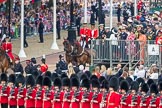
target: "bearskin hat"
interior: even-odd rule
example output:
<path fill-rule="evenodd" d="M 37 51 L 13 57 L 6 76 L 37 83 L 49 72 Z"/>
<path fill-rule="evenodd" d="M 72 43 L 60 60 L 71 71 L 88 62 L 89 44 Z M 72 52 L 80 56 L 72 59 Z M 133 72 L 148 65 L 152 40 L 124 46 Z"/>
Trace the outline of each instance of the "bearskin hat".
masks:
<path fill-rule="evenodd" d="M 53 83 L 54 86 L 58 86 L 60 89 L 62 87 L 62 83 L 60 78 L 58 77 L 56 78 L 55 79 Z"/>
<path fill-rule="evenodd" d="M 129 82 L 128 84 L 127 80 L 123 80 L 122 82 L 121 80 L 120 87 L 121 90 L 125 90 L 127 92 L 129 89 Z"/>
<path fill-rule="evenodd" d="M 159 82 L 159 91 L 162 91 L 162 82 Z"/>
<path fill-rule="evenodd" d="M 52 74 L 50 71 L 46 71 L 48 72 L 45 72 L 44 77 L 46 77 L 46 76 L 50 78 L 51 78 Z"/>
<path fill-rule="evenodd" d="M 88 79 L 88 77 L 85 73 L 80 76 L 80 81 L 84 79 Z"/>
<path fill-rule="evenodd" d="M 138 82 L 139 86 L 140 86 L 145 83 L 144 79 L 142 78 L 137 78 L 136 81 Z"/>
<path fill-rule="evenodd" d="M 27 76 L 26 81 L 26 85 L 31 85 L 33 87 L 35 84 L 35 80 L 33 76 L 32 75 L 28 75 L 30 76 Z"/>
<path fill-rule="evenodd" d="M 6 81 L 7 83 L 7 74 L 3 73 L 1 75 L 1 79 L 0 80 L 2 81 Z"/>
<path fill-rule="evenodd" d="M 129 84 L 130 86 L 133 80 L 131 79 L 133 78 L 128 77 L 126 79 Z"/>
<path fill-rule="evenodd" d="M 23 86 L 25 83 L 25 77 L 21 74 L 19 74 L 16 79 L 16 82 L 17 84 L 22 83 Z"/>
<path fill-rule="evenodd" d="M 46 75 L 43 79 L 43 86 L 46 86 L 51 87 L 51 83 L 52 83 L 50 78 L 47 76 Z"/>
<path fill-rule="evenodd" d="M 101 76 L 99 79 L 100 85 L 106 78 L 104 76 Z"/>
<path fill-rule="evenodd" d="M 9 74 L 9 82 L 15 83 L 16 82 L 16 78 L 15 74 L 11 74 L 10 76 Z"/>
<path fill-rule="evenodd" d="M 115 76 L 110 79 L 109 89 L 110 87 L 114 89 L 114 91 L 117 91 L 119 87 L 119 82 L 118 80 Z"/>
<path fill-rule="evenodd" d="M 109 84 L 107 80 L 105 79 L 101 84 L 101 88 L 104 88 L 108 90 L 109 86 Z"/>
<path fill-rule="evenodd" d="M 74 77 L 70 79 L 71 85 L 72 87 L 76 86 L 75 87 L 79 88 L 79 84 L 80 86 L 78 78 Z"/>
<path fill-rule="evenodd" d="M 145 84 L 142 84 L 141 89 L 141 91 L 147 93 L 149 91 L 149 87 L 147 83 L 143 83 Z"/>
<path fill-rule="evenodd" d="M 58 78 L 59 77 L 57 73 L 52 73 L 52 77 L 51 78 L 53 82 L 56 78 Z"/>
<path fill-rule="evenodd" d="M 139 83 L 137 81 L 133 81 L 131 84 L 131 90 L 135 90 L 137 92 L 139 88 Z"/>
<path fill-rule="evenodd" d="M 67 77 L 66 77 L 62 79 L 62 86 L 66 86 L 70 87 L 70 79 Z"/>
<path fill-rule="evenodd" d="M 92 87 L 96 88 L 100 88 L 100 84 L 98 79 L 94 79 L 91 81 Z"/>
<path fill-rule="evenodd" d="M 154 93 L 157 94 L 158 92 L 158 88 L 156 84 L 154 83 L 153 82 L 150 86 L 150 93 Z"/>
<path fill-rule="evenodd" d="M 38 76 L 36 80 L 36 84 L 38 84 L 42 86 L 43 76 Z"/>
<path fill-rule="evenodd" d="M 88 89 L 90 88 L 90 83 L 89 79 L 83 79 L 81 82 L 81 87 L 84 87 Z"/>
<path fill-rule="evenodd" d="M 121 81 L 125 80 L 124 79 L 124 77 L 119 77 L 119 84 L 121 84 Z"/>
<path fill-rule="evenodd" d="M 33 59 L 32 57 L 30 61 L 35 64 L 37 63 L 36 58 L 33 57 Z"/>
<path fill-rule="evenodd" d="M 152 79 L 148 79 L 147 83 L 149 87 L 150 87 L 153 82 L 154 84 L 154 80 Z"/>
<path fill-rule="evenodd" d="M 90 78 L 91 82 L 93 79 L 97 79 L 99 78 L 95 75 L 92 75 Z"/>
<path fill-rule="evenodd" d="M 68 77 L 66 73 L 62 73 L 61 75 L 61 79 L 66 78 Z"/>
<path fill-rule="evenodd" d="M 78 74 L 72 74 L 70 77 L 70 79 L 75 78 L 79 79 L 80 78 L 76 75 Z"/>

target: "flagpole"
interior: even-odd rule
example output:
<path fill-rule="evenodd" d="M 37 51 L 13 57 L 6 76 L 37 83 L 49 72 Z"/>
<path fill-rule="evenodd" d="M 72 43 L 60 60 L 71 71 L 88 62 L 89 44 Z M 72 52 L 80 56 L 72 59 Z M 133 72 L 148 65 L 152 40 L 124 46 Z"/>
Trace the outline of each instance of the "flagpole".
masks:
<path fill-rule="evenodd" d="M 51 48 L 52 49 L 58 50 L 59 49 L 56 41 L 56 34 L 57 36 L 56 31 L 56 0 L 53 0 L 53 42 Z"/>
<path fill-rule="evenodd" d="M 24 49 L 24 0 L 21 0 L 21 46 L 19 54 L 19 57 L 25 58 L 26 56 Z"/>

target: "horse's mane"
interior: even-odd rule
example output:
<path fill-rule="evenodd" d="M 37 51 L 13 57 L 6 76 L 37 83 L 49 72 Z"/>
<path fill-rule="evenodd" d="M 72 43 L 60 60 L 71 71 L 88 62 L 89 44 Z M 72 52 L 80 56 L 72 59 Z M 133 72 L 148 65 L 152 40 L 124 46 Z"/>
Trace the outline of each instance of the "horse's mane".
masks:
<path fill-rule="evenodd" d="M 0 48 L 0 52 L 1 54 L 5 54 L 5 50 L 1 47 Z"/>

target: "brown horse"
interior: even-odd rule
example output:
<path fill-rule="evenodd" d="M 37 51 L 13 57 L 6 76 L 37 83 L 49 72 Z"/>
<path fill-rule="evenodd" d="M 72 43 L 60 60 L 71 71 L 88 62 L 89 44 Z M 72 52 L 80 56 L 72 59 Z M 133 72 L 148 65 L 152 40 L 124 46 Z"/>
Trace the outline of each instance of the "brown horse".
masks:
<path fill-rule="evenodd" d="M 63 44 L 65 53 L 66 61 L 69 65 L 70 61 L 72 64 L 74 59 L 73 58 L 72 52 L 73 54 L 73 47 L 68 40 L 64 39 L 64 40 Z"/>
<path fill-rule="evenodd" d="M 86 63 L 90 64 L 91 62 L 91 56 L 90 51 L 87 51 L 91 49 L 83 49 L 79 42 L 74 42 L 74 46 L 73 50 L 77 61 L 77 64 L 80 65 L 81 64 L 86 65 Z"/>
<path fill-rule="evenodd" d="M 6 72 L 7 74 L 7 70 L 10 68 L 14 68 L 13 67 L 15 63 L 15 58 L 18 59 L 19 59 L 19 56 L 15 54 L 13 54 L 14 58 L 13 62 L 12 60 L 12 66 L 9 59 L 9 58 L 6 53 L 5 50 L 4 51 L 2 47 L 0 47 L 0 72 L 3 73 L 1 72 Z"/>

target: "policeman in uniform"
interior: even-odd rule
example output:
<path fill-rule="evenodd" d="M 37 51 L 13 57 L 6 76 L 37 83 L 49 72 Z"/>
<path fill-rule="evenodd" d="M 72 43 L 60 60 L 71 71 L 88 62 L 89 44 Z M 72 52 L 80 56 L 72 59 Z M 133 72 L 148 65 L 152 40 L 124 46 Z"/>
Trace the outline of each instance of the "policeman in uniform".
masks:
<path fill-rule="evenodd" d="M 120 96 L 118 92 L 117 94 L 117 91 L 119 87 L 119 82 L 117 78 L 116 77 L 112 77 L 110 80 L 109 88 L 109 92 L 107 96 L 107 108 L 118 108 L 120 105 L 119 106 L 120 102 Z"/>
<path fill-rule="evenodd" d="M 23 75 L 21 74 L 19 74 L 16 79 L 16 84 L 18 88 L 17 101 L 18 107 L 21 108 L 26 108 L 24 106 L 25 102 L 26 92 L 26 88 L 24 87 L 25 81 L 25 79 Z"/>
<path fill-rule="evenodd" d="M 80 29 L 80 35 L 81 35 L 80 39 L 81 45 L 83 48 L 87 47 L 88 39 L 90 36 L 90 30 L 91 29 L 87 28 L 87 23 L 83 23 L 83 28 Z"/>
<path fill-rule="evenodd" d="M 43 88 L 44 86 L 42 93 L 43 91 L 43 108 L 52 108 L 52 105 L 51 100 L 53 100 L 54 94 L 52 90 L 50 89 L 51 85 L 51 83 L 52 83 L 50 78 L 47 76 L 46 75 L 43 79 Z"/>
<path fill-rule="evenodd" d="M 61 91 L 62 83 L 60 78 L 58 77 L 56 78 L 55 78 L 53 82 L 54 88 L 54 97 L 52 102 L 54 107 L 55 108 L 62 108 L 62 105 L 64 93 L 65 92 Z"/>
<path fill-rule="evenodd" d="M 80 108 L 81 94 L 81 93 L 79 89 L 79 81 L 78 77 L 74 76 L 70 78 L 71 84 L 72 100 L 71 98 L 70 108 Z"/>
<path fill-rule="evenodd" d="M 128 97 L 129 83 L 128 84 L 127 80 L 122 80 L 120 84 L 120 89 L 121 97 L 120 101 L 121 99 L 120 103 L 120 107 L 123 108 L 127 108 L 128 106 L 128 100 L 129 102 Z"/>
<path fill-rule="evenodd" d="M 99 90 L 100 90 L 100 84 L 98 79 L 94 79 L 90 82 L 92 82 L 92 88 L 93 94 L 92 99 L 90 105 L 91 103 L 91 108 L 100 108 L 100 104 L 102 100 L 102 95 Z"/>
<path fill-rule="evenodd" d="M 36 91 L 35 104 L 35 108 L 41 108 L 42 107 L 43 99 L 42 85 L 43 76 L 38 76 L 36 80 Z"/>
<path fill-rule="evenodd" d="M 8 99 L 10 108 L 17 108 L 17 96 L 18 90 L 16 86 L 15 87 L 16 80 L 16 76 L 13 74 L 12 73 L 9 77 L 9 82 L 8 80 L 9 84 L 10 92 Z"/>
<path fill-rule="evenodd" d="M 34 88 L 35 82 L 35 80 L 33 76 L 32 75 L 28 75 L 30 76 L 27 76 L 26 81 L 26 89 L 27 87 L 26 94 L 26 99 L 25 97 L 26 104 L 26 108 L 34 108 L 35 106 L 35 100 L 36 92 Z"/>

